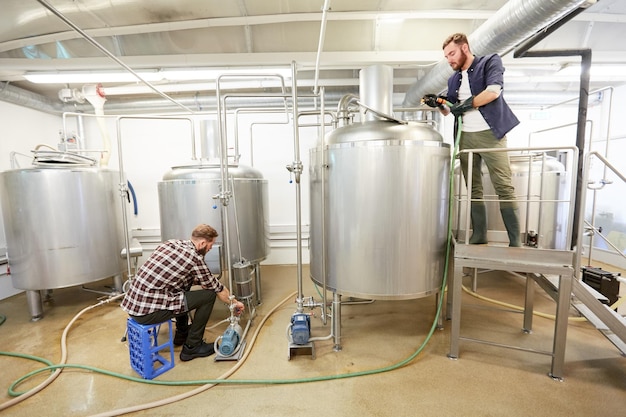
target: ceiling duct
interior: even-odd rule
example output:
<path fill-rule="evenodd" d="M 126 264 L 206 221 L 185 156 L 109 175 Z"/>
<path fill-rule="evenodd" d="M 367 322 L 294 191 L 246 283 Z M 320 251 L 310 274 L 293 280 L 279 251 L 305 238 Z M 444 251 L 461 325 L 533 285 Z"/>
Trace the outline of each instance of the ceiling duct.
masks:
<path fill-rule="evenodd" d="M 12 85 L 8 81 L 0 87 L 0 101 L 3 101 L 17 105 L 53 114 L 62 114 L 64 105 L 59 101 L 53 101 L 42 95 L 28 91 Z"/>
<path fill-rule="evenodd" d="M 558 21 L 565 16 L 569 16 L 573 10 L 580 8 L 586 8 L 596 3 L 597 0 L 510 0 L 473 33 L 467 36 L 474 55 L 484 55 L 492 53 L 503 55 L 511 50 L 518 44 Z M 453 72 L 446 60 L 442 59 L 423 77 L 409 87 L 403 103 L 405 107 L 417 106 L 424 95 L 430 93 L 438 93 L 444 91 L 447 86 L 447 81 Z"/>

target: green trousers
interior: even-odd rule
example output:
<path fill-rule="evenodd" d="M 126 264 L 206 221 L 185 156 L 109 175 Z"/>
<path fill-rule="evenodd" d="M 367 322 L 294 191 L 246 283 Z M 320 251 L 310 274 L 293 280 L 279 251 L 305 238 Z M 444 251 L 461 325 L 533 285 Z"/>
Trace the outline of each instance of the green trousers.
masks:
<path fill-rule="evenodd" d="M 472 169 L 472 199 L 483 199 L 482 168 L 482 160 L 486 164 L 493 186 L 500 201 L 500 208 L 518 208 L 515 192 L 511 179 L 511 171 L 509 159 L 507 152 L 490 152 L 481 154 L 473 153 Z M 494 136 L 491 130 L 476 132 L 462 132 L 459 146 L 460 150 L 494 148 L 507 148 L 507 141 L 506 136 L 499 140 Z M 468 154 L 462 153 L 460 155 L 461 166 L 464 177 L 467 183 L 468 167 Z"/>

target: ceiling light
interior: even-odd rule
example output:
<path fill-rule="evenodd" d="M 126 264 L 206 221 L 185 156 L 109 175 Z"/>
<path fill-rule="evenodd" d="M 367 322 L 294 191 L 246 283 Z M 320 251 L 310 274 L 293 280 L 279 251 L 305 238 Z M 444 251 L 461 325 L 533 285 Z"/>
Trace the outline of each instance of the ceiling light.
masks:
<path fill-rule="evenodd" d="M 215 80 L 219 77 L 227 75 L 230 80 L 237 78 L 245 79 L 258 78 L 275 78 L 279 76 L 286 78 L 291 78 L 291 68 L 274 68 L 264 67 L 258 68 L 246 67 L 244 68 L 196 68 L 152 70 L 141 70 L 135 71 L 142 79 L 148 82 L 163 81 L 192 81 Z M 74 84 L 97 83 L 113 83 L 136 82 L 141 81 L 129 71 L 55 71 L 53 72 L 26 72 L 23 77 L 30 82 L 42 84 Z"/>

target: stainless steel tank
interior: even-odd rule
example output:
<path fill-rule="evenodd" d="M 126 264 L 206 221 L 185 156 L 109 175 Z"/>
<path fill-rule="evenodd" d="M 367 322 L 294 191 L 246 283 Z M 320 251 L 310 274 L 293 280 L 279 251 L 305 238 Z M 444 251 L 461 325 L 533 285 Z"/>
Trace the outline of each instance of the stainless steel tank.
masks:
<path fill-rule="evenodd" d="M 522 242 L 531 246 L 548 249 L 566 249 L 566 238 L 568 223 L 568 203 L 564 202 L 569 200 L 568 194 L 570 189 L 569 178 L 565 167 L 556 157 L 535 153 L 533 154 L 513 154 L 509 156 L 512 174 L 512 181 L 518 201 L 519 209 L 520 229 L 522 233 Z M 499 242 L 509 244 L 508 236 L 500 212 L 499 204 L 485 164 L 483 164 L 482 171 L 483 175 L 482 179 L 485 199 L 490 200 L 486 202 L 488 227 L 488 237 L 490 242 Z M 463 182 L 462 195 L 467 195 Z M 457 174 L 461 167 L 456 167 Z"/>
<path fill-rule="evenodd" d="M 388 120 L 369 120 L 336 129 L 328 134 L 322 150 L 316 148 L 311 150 L 310 186 L 311 190 L 310 266 L 312 280 L 322 286 L 325 274 L 328 287 L 339 294 L 378 299 L 407 299 L 423 297 L 439 291 L 444 271 L 447 230 L 450 153 L 450 146 L 444 143 L 440 134 L 426 123 L 412 122 L 404 124 Z"/>
<path fill-rule="evenodd" d="M 91 282 L 123 273 L 123 263 L 120 255 L 124 245 L 124 239 L 119 196 L 119 172 L 89 167 L 37 167 L 0 172 L 0 196 L 12 282 L 15 288 L 27 290 L 43 290 L 67 287 Z"/>
<path fill-rule="evenodd" d="M 201 223 L 209 224 L 218 230 L 221 242 L 224 236 L 221 215 L 221 201 L 212 198 L 220 193 L 221 187 L 220 164 L 201 164 L 196 165 L 174 167 L 164 175 L 158 186 L 161 230 L 161 239 L 188 239 L 194 227 Z M 232 197 L 228 206 L 231 261 L 234 265 L 244 259 L 251 264 L 258 264 L 269 255 L 269 210 L 267 181 L 258 170 L 239 164 L 230 164 L 227 171 L 232 180 L 230 186 Z M 213 273 L 220 272 L 220 263 L 215 251 L 209 251 L 209 265 Z M 242 296 L 241 292 L 235 294 Z"/>

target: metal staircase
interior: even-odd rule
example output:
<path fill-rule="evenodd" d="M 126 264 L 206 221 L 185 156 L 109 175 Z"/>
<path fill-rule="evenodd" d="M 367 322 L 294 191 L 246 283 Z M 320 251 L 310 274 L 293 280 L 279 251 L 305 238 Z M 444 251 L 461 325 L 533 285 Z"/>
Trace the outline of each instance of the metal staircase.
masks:
<path fill-rule="evenodd" d="M 605 297 L 583 282 L 579 280 L 574 280 L 572 287 L 572 306 L 593 325 L 610 341 L 616 346 L 623 356 L 626 356 L 626 319 L 610 308 L 605 302 Z"/>

